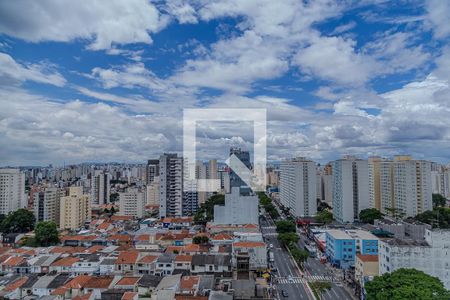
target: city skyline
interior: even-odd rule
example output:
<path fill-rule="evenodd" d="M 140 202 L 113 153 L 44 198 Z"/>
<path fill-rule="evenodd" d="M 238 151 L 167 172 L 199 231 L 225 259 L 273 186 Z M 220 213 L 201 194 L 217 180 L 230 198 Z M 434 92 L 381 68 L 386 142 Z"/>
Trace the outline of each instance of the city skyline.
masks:
<path fill-rule="evenodd" d="M 304 3 L 300 1 L 256 2 L 225 1 L 220 4 L 199 1 L 155 2 L 137 0 L 128 2 L 125 10 L 122 2 L 112 2 L 107 6 L 77 2 L 66 5 L 44 1 L 35 2 L 5 1 L 0 4 L 0 95 L 2 110 L 0 114 L 0 165 L 59 165 L 93 161 L 144 161 L 165 152 L 182 152 L 182 114 L 184 108 L 267 108 L 267 161 L 301 156 L 322 162 L 332 161 L 347 153 L 359 156 L 409 154 L 417 158 L 444 163 L 449 161 L 449 124 L 448 113 L 450 52 L 448 48 L 450 9 L 447 1 L 414 1 L 408 5 L 378 1 L 353 2 L 315 1 Z M 198 125 L 199 158 L 204 159 L 225 157 L 230 146 L 252 149 L 252 126 L 247 123 L 208 122 Z"/>

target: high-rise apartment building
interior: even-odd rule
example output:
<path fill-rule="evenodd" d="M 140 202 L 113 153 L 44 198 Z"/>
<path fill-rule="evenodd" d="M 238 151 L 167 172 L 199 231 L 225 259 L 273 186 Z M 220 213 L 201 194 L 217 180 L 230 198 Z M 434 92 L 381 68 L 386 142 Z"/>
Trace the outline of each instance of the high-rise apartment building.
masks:
<path fill-rule="evenodd" d="M 159 213 L 161 218 L 177 216 L 182 216 L 183 186 L 183 159 L 175 154 L 166 153 L 161 156 L 159 161 L 160 187 L 160 206 Z"/>
<path fill-rule="evenodd" d="M 154 182 L 156 177 L 159 177 L 159 160 L 157 159 L 151 159 L 150 161 L 149 159 L 146 168 L 146 181 L 147 185 L 148 185 Z"/>
<path fill-rule="evenodd" d="M 160 183 L 159 176 L 158 176 L 154 178 L 153 182 L 147 185 L 146 190 L 147 188 L 147 204 L 152 205 L 158 205 L 159 207 L 160 199 Z"/>
<path fill-rule="evenodd" d="M 370 207 L 369 200 L 368 173 L 368 161 L 355 158 L 355 157 L 348 156 L 341 159 L 337 160 L 332 163 L 333 183 L 333 216 L 338 222 L 345 223 L 351 223 L 359 217 L 359 212 L 362 210 Z"/>
<path fill-rule="evenodd" d="M 289 208 L 292 214 L 297 217 L 301 217 L 314 216 L 317 212 L 317 183 L 316 164 L 312 161 L 302 158 L 295 158 L 281 162 L 280 170 L 280 201 L 282 205 Z"/>
<path fill-rule="evenodd" d="M 83 190 L 82 187 L 70 187 L 68 196 L 61 197 L 60 206 L 60 228 L 63 229 L 72 229 L 72 230 L 80 228 L 84 225 L 85 221 L 91 219 L 91 203 L 90 198 L 88 194 L 83 194 Z"/>
<path fill-rule="evenodd" d="M 62 191 L 55 187 L 48 187 L 41 191 L 34 193 L 34 211 L 36 222 L 47 221 L 52 221 L 59 225 L 60 211 L 60 199 L 62 195 Z"/>
<path fill-rule="evenodd" d="M 369 157 L 368 162 L 369 189 L 369 201 L 370 207 L 377 208 L 375 209 L 381 210 L 381 195 L 380 188 L 381 184 L 380 180 L 380 165 L 387 160 L 380 157 Z"/>
<path fill-rule="evenodd" d="M 91 190 L 92 194 L 92 205 L 102 205 L 110 203 L 110 184 L 111 176 L 109 173 L 102 170 L 95 170 L 92 176 Z"/>
<path fill-rule="evenodd" d="M 119 193 L 119 215 L 131 216 L 141 218 L 144 216 L 146 202 L 145 199 L 145 194 L 136 188 L 128 188 L 127 191 Z"/>
<path fill-rule="evenodd" d="M 420 160 L 414 160 L 409 156 L 396 156 L 393 161 L 385 161 L 380 164 L 380 186 L 381 212 L 390 215 L 401 217 L 411 217 L 428 210 L 432 210 L 432 197 L 431 174 L 431 162 Z"/>
<path fill-rule="evenodd" d="M 19 208 L 23 208 L 27 206 L 27 200 L 25 192 L 25 174 L 18 169 L 0 169 L 0 214 L 6 215 L 11 212 L 18 210 Z"/>

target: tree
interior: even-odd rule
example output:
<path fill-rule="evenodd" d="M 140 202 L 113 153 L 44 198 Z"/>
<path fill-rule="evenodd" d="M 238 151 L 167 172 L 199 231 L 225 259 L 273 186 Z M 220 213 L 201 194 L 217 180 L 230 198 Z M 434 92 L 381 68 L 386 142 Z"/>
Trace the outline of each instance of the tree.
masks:
<path fill-rule="evenodd" d="M 367 223 L 374 224 L 374 220 L 383 218 L 382 217 L 382 213 L 378 210 L 375 208 L 370 208 L 362 210 L 361 211 L 359 214 L 359 220 L 364 223 Z"/>
<path fill-rule="evenodd" d="M 205 224 L 208 222 L 212 221 L 214 213 L 214 206 L 217 205 L 224 205 L 225 201 L 225 196 L 222 194 L 215 194 L 217 195 L 212 195 L 206 202 L 202 204 L 196 213 L 193 219 L 195 223 L 200 224 Z"/>
<path fill-rule="evenodd" d="M 193 243 L 196 244 L 207 244 L 209 242 L 209 238 L 207 236 L 203 235 L 199 236 L 195 236 L 193 239 Z"/>
<path fill-rule="evenodd" d="M 57 227 L 55 223 L 51 222 L 44 221 L 38 223 L 35 230 L 35 242 L 37 246 L 46 247 L 59 243 L 59 239 Z"/>
<path fill-rule="evenodd" d="M 296 232 L 296 225 L 293 221 L 285 220 L 280 220 L 275 223 L 276 225 L 276 229 L 277 233 L 279 233 Z"/>
<path fill-rule="evenodd" d="M 35 225 L 35 218 L 34 214 L 26 209 L 20 209 L 14 212 L 9 213 L 0 225 L 0 232 L 5 233 L 24 233 L 32 231 Z"/>
<path fill-rule="evenodd" d="M 428 224 L 432 225 L 434 229 L 435 228 L 448 229 L 450 228 L 450 208 L 438 207 L 430 211 L 426 211 L 414 217 L 415 220 Z"/>
<path fill-rule="evenodd" d="M 305 250 L 301 249 L 299 249 L 295 246 L 290 249 L 292 256 L 294 259 L 299 265 L 303 265 L 304 262 L 307 261 L 307 260 L 309 256 L 309 252 Z"/>
<path fill-rule="evenodd" d="M 322 298 L 322 294 L 327 290 L 331 289 L 332 287 L 331 283 L 329 282 L 325 282 L 315 281 L 310 283 L 310 286 L 315 294 L 316 294 L 316 297 L 320 299 Z"/>
<path fill-rule="evenodd" d="M 321 223 L 328 224 L 332 223 L 333 219 L 333 214 L 330 212 L 326 210 L 322 210 L 324 211 L 319 212 L 315 217 L 316 222 Z"/>
<path fill-rule="evenodd" d="M 402 268 L 390 273 L 386 273 L 381 276 L 375 277 L 374 281 L 366 282 L 365 287 L 367 295 L 366 300 L 378 300 L 385 299 L 396 300 L 419 299 L 435 300 L 446 299 L 450 299 L 450 292 L 446 290 L 442 282 L 438 279 L 415 269 L 406 269 Z"/>
<path fill-rule="evenodd" d="M 445 207 L 447 203 L 447 199 L 443 196 L 440 194 L 432 194 L 432 198 L 433 206 L 434 208 L 439 207 Z"/>
<path fill-rule="evenodd" d="M 278 239 L 283 245 L 288 246 L 294 243 L 294 244 L 298 242 L 298 235 L 294 232 L 285 232 L 283 233 L 279 233 L 278 235 Z"/>

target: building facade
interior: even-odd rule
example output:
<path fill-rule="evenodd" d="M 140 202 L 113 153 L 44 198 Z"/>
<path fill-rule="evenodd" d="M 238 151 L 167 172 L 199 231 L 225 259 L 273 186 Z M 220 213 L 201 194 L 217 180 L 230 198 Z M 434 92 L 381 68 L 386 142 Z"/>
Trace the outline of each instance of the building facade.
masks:
<path fill-rule="evenodd" d="M 314 162 L 303 158 L 296 158 L 281 162 L 280 173 L 280 203 L 291 210 L 290 211 L 295 217 L 305 217 L 314 216 L 317 212 L 317 195 L 316 191 L 317 185 L 316 166 Z"/>
<path fill-rule="evenodd" d="M 159 210 L 160 218 L 178 216 L 182 216 L 183 186 L 183 159 L 175 154 L 170 154 L 166 153 L 166 154 L 161 155 L 159 162 L 160 180 L 160 205 Z"/>
<path fill-rule="evenodd" d="M 92 180 L 91 184 L 92 202 L 93 205 L 102 205 L 110 203 L 110 184 L 111 176 L 109 173 L 102 170 L 95 170 L 92 176 L 91 180 Z"/>
<path fill-rule="evenodd" d="M 338 222 L 345 223 L 352 223 L 356 219 L 358 219 L 360 211 L 370 207 L 369 201 L 368 166 L 367 160 L 363 160 L 352 157 L 345 157 L 345 158 L 332 162 L 333 182 L 333 216 Z"/>
<path fill-rule="evenodd" d="M 119 193 L 119 215 L 131 216 L 141 218 L 144 216 L 146 202 L 145 199 L 145 193 L 136 188 L 128 188 L 127 191 Z"/>
<path fill-rule="evenodd" d="M 34 211 L 36 222 L 47 221 L 52 221 L 59 225 L 60 206 L 61 190 L 55 187 L 51 187 L 44 190 L 34 193 Z"/>
<path fill-rule="evenodd" d="M 0 214 L 6 215 L 19 209 L 27 206 L 27 200 L 25 192 L 25 174 L 18 169 L 0 169 Z"/>
<path fill-rule="evenodd" d="M 70 229 L 74 230 L 82 227 L 86 220 L 90 220 L 91 216 L 91 203 L 89 195 L 83 193 L 82 187 L 70 187 L 68 196 L 61 197 L 60 208 L 60 229 Z"/>
<path fill-rule="evenodd" d="M 229 224 L 233 225 L 246 224 L 259 224 L 258 196 L 254 195 L 247 196 L 241 195 L 238 187 L 234 187 L 231 193 L 225 195 L 225 205 L 222 206 L 218 205 L 214 205 L 214 224 Z"/>

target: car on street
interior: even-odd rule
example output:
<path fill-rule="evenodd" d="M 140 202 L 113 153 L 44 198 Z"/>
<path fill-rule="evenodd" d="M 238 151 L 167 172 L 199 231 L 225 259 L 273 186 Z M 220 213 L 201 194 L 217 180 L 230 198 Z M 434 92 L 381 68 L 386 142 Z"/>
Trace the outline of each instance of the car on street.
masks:
<path fill-rule="evenodd" d="M 287 291 L 283 290 L 282 291 L 282 296 L 284 297 L 288 297 L 288 295 Z"/>

